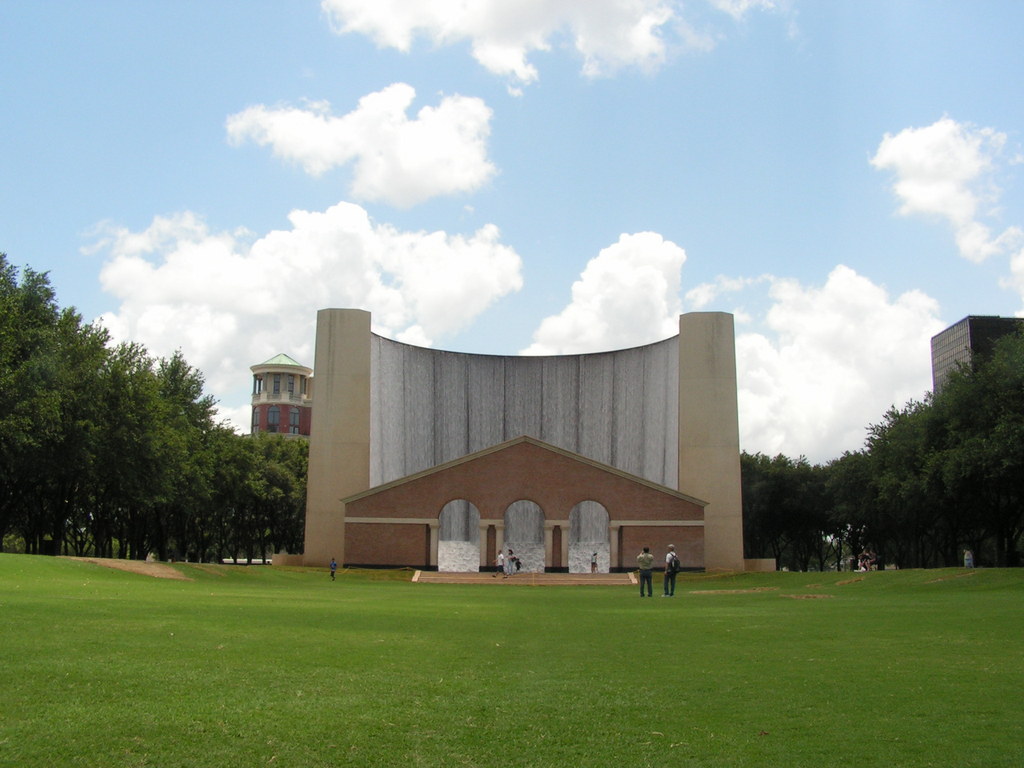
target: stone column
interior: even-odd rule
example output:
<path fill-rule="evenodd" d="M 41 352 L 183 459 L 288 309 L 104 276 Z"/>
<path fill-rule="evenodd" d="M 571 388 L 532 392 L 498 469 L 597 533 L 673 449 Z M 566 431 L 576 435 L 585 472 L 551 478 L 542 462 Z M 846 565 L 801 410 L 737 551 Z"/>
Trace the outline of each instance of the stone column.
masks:
<path fill-rule="evenodd" d="M 544 565 L 546 569 L 554 565 L 553 558 L 553 532 L 554 524 L 545 521 L 544 526 Z"/>
<path fill-rule="evenodd" d="M 705 569 L 744 570 L 740 464 L 734 324 L 732 315 L 718 312 L 687 313 L 680 317 L 679 352 L 679 490 L 708 502 L 705 512 Z"/>
<path fill-rule="evenodd" d="M 486 567 L 492 565 L 497 553 L 494 550 L 492 534 L 493 529 L 493 525 L 484 519 L 479 522 L 479 547 L 480 567 Z M 493 550 L 495 555 L 490 555 Z"/>
<path fill-rule="evenodd" d="M 495 527 L 496 553 L 504 550 L 504 522 L 496 522 Z"/>
<path fill-rule="evenodd" d="M 370 312 L 350 309 L 327 309 L 317 312 L 314 393 L 309 452 L 304 554 L 305 565 L 325 565 L 333 556 L 341 563 L 345 563 L 344 528 L 345 513 L 341 499 L 369 488 L 371 362 Z"/>
<path fill-rule="evenodd" d="M 438 546 L 440 521 L 432 521 L 428 523 L 429 529 L 429 565 L 437 567 L 438 563 Z"/>

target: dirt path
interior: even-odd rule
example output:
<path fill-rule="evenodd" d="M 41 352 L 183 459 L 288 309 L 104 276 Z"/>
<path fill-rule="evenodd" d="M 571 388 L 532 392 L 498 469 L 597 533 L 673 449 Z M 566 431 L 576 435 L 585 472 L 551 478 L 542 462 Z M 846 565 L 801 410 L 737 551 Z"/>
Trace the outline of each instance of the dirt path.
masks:
<path fill-rule="evenodd" d="M 192 581 L 190 579 L 171 566 L 164 563 L 133 560 L 80 557 L 70 557 L 66 559 L 90 563 L 118 570 L 159 578 Z"/>

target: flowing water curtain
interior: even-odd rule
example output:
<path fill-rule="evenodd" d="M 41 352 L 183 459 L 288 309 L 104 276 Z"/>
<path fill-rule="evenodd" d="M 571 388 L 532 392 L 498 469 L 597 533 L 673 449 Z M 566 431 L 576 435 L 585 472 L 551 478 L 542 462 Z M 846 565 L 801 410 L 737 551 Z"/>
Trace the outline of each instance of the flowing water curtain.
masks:
<path fill-rule="evenodd" d="M 591 569 L 591 556 L 597 552 L 597 570 L 601 573 L 608 573 L 610 569 L 609 515 L 606 508 L 597 501 L 585 500 L 575 505 L 571 511 L 569 519 L 569 573 L 589 573 Z"/>
<path fill-rule="evenodd" d="M 442 508 L 439 519 L 438 558 L 438 570 L 444 572 L 478 572 L 480 568 L 480 513 L 476 506 L 466 499 L 457 499 L 449 502 Z"/>
<path fill-rule="evenodd" d="M 521 572 L 544 572 L 545 562 L 544 526 L 545 518 L 543 509 L 533 501 L 519 500 L 509 505 L 504 516 L 504 547 L 506 554 L 510 548 L 521 561 Z"/>

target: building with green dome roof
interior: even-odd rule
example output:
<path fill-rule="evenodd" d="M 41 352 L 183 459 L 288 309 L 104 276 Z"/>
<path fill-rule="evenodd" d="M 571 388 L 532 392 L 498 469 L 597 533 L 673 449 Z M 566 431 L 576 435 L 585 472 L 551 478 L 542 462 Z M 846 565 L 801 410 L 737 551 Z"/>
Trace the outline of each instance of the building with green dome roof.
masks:
<path fill-rule="evenodd" d="M 312 403 L 312 369 L 299 363 L 283 352 L 262 363 L 250 367 L 253 375 L 252 410 L 251 433 L 268 432 L 288 436 L 308 438 L 310 434 Z"/>

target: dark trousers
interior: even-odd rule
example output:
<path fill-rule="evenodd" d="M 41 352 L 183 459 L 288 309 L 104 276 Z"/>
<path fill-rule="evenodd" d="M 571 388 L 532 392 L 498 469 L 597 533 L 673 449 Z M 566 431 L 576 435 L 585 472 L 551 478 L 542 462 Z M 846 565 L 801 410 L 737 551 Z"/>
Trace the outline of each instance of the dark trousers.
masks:
<path fill-rule="evenodd" d="M 646 583 L 647 592 L 647 596 L 652 596 L 652 586 L 653 582 L 652 577 L 652 570 L 639 570 L 640 578 L 640 595 L 644 597 L 644 588 Z"/>
<path fill-rule="evenodd" d="M 670 572 L 666 569 L 664 577 L 664 595 L 674 595 L 674 592 L 676 580 L 676 572 Z"/>

